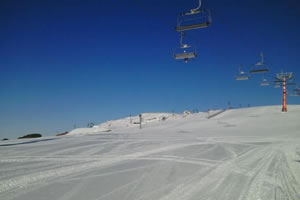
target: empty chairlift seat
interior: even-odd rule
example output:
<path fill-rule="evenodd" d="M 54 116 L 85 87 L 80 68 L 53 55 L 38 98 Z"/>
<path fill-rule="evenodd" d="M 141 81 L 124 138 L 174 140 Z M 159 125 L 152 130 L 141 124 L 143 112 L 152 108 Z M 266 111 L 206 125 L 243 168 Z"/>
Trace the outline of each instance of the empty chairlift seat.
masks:
<path fill-rule="evenodd" d="M 235 77 L 236 80 L 240 81 L 245 80 L 249 80 L 250 78 L 250 76 L 248 72 L 242 70 L 243 66 L 241 64 L 239 67 L 239 72 Z"/>
<path fill-rule="evenodd" d="M 177 48 L 174 53 L 174 58 L 177 60 L 183 60 L 188 63 L 189 59 L 196 58 L 197 56 L 196 51 L 195 53 L 195 49 L 190 47 L 191 48 Z"/>
<path fill-rule="evenodd" d="M 269 72 L 269 70 L 267 66 L 264 62 L 264 54 L 262 53 L 260 54 L 261 58 L 261 61 L 257 62 L 254 66 L 253 65 L 250 71 L 251 74 L 261 73 L 265 73 Z"/>
<path fill-rule="evenodd" d="M 243 80 L 249 80 L 249 76 L 243 75 L 237 75 L 235 79 L 240 81 Z"/>
<path fill-rule="evenodd" d="M 270 83 L 266 77 L 265 78 L 265 74 L 263 74 L 263 76 L 262 80 L 260 84 L 260 86 L 269 86 L 270 84 Z"/>
<path fill-rule="evenodd" d="M 184 60 L 185 63 L 188 63 L 189 59 L 195 58 L 197 57 L 196 50 L 195 48 L 187 44 L 185 44 L 183 43 L 183 39 L 186 33 L 182 32 L 180 34 L 180 47 L 176 48 L 174 52 L 174 58 L 177 60 Z"/>
<path fill-rule="evenodd" d="M 263 80 L 260 84 L 260 86 L 269 86 L 270 84 L 267 80 Z"/>
<path fill-rule="evenodd" d="M 184 13 L 180 15 L 179 15 L 176 28 L 176 31 L 180 32 L 182 31 L 186 31 L 196 29 L 204 28 L 208 27 L 211 23 L 211 15 L 209 10 L 202 9 L 194 12 Z"/>

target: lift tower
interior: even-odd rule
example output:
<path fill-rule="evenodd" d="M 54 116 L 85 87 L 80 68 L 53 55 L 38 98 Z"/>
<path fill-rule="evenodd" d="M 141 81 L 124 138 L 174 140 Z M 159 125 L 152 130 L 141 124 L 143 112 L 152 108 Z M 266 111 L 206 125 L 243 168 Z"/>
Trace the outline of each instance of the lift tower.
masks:
<path fill-rule="evenodd" d="M 282 108 L 282 112 L 287 112 L 286 99 L 286 93 L 287 95 L 286 88 L 287 84 L 293 79 L 293 73 L 291 72 L 281 72 L 276 74 L 275 83 L 278 84 L 278 83 L 281 84 L 281 85 L 283 89 L 283 99 Z"/>

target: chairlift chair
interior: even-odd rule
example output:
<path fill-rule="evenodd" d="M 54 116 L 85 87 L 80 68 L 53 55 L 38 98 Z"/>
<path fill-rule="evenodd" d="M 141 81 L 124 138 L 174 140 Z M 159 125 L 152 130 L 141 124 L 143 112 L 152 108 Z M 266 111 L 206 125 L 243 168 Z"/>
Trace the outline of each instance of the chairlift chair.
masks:
<path fill-rule="evenodd" d="M 300 93 L 300 87 L 298 86 L 297 85 L 294 89 L 294 91 Z"/>
<path fill-rule="evenodd" d="M 280 84 L 276 84 L 275 83 L 274 88 L 281 88 L 281 85 Z"/>
<path fill-rule="evenodd" d="M 180 45 L 180 47 L 176 48 L 174 54 L 174 58 L 177 60 L 184 60 L 185 63 L 188 63 L 190 58 L 191 59 L 198 57 L 197 56 L 196 49 L 193 47 L 187 44 L 183 44 L 183 38 L 185 34 L 184 32 L 181 32 Z"/>
<path fill-rule="evenodd" d="M 288 81 L 287 83 L 286 81 L 286 86 L 295 86 L 296 84 L 296 82 L 292 81 Z"/>
<path fill-rule="evenodd" d="M 262 53 L 260 55 L 261 57 L 261 61 L 256 63 L 253 67 L 252 65 L 252 69 L 250 71 L 251 74 L 262 73 L 267 73 L 269 70 L 267 66 L 265 65 L 264 60 L 264 54 Z"/>
<path fill-rule="evenodd" d="M 283 85 L 279 82 L 275 82 L 274 80 L 274 88 L 281 88 L 282 86 Z"/>
<path fill-rule="evenodd" d="M 174 58 L 177 60 L 184 60 L 185 63 L 188 63 L 189 61 L 189 59 L 194 58 L 198 57 L 197 56 L 197 55 L 194 51 L 188 52 L 185 48 L 182 53 L 174 53 Z"/>
<path fill-rule="evenodd" d="M 269 86 L 270 84 L 267 80 L 263 80 L 260 84 L 260 86 Z"/>
<path fill-rule="evenodd" d="M 300 96 L 300 92 L 290 92 L 288 91 L 287 95 L 290 96 Z"/>
<path fill-rule="evenodd" d="M 202 4 L 201 5 L 201 0 L 199 0 L 199 4 L 197 8 L 193 9 L 192 8 L 189 12 L 180 14 L 177 21 L 176 31 L 180 32 L 185 31 L 202 28 L 207 28 L 211 23 L 211 14 L 209 10 L 205 9 L 200 9 Z"/>
<path fill-rule="evenodd" d="M 180 32 L 182 31 L 186 31 L 195 29 L 206 28 L 210 26 L 211 22 L 211 16 L 210 11 L 205 9 L 202 9 L 198 11 L 193 13 L 183 13 L 179 15 L 176 28 L 176 31 Z"/>
<path fill-rule="evenodd" d="M 241 69 L 242 67 L 242 65 L 239 66 L 239 71 L 238 75 L 235 76 L 235 79 L 240 81 L 243 80 L 249 80 L 250 76 L 249 76 L 248 72 L 246 72 Z"/>
<path fill-rule="evenodd" d="M 263 78 L 261 84 L 260 82 L 260 86 L 269 86 L 270 85 L 269 81 L 265 78 L 265 74 L 263 74 Z"/>

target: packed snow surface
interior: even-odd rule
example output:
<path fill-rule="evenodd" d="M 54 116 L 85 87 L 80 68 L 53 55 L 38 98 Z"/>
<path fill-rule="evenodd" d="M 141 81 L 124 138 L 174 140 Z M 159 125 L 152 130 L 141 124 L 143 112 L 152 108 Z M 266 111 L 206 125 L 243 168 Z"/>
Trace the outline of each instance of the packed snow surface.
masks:
<path fill-rule="evenodd" d="M 300 106 L 289 106 L 289 113 L 282 113 L 280 106 L 250 108 L 184 115 L 177 115 L 162 113 L 143 114 L 142 129 L 139 129 L 139 117 L 127 118 L 108 122 L 89 129 L 76 129 L 66 136 L 24 140 L 6 141 L 0 142 L 0 200 L 157 200 L 300 200 Z"/>

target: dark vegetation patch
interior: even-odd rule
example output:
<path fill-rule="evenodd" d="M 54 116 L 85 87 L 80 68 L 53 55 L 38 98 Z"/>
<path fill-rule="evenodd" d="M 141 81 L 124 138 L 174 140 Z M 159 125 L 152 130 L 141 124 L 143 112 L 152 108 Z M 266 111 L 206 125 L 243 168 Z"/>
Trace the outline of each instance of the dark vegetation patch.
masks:
<path fill-rule="evenodd" d="M 38 133 L 32 133 L 34 134 L 29 134 L 22 137 L 17 138 L 20 139 L 34 138 L 38 138 L 43 136 L 42 135 Z"/>

